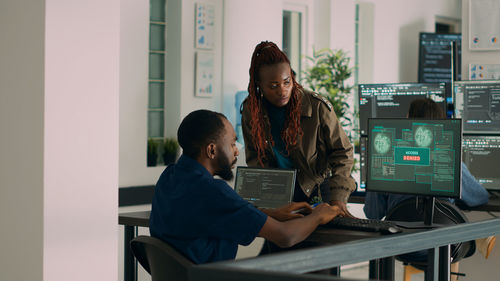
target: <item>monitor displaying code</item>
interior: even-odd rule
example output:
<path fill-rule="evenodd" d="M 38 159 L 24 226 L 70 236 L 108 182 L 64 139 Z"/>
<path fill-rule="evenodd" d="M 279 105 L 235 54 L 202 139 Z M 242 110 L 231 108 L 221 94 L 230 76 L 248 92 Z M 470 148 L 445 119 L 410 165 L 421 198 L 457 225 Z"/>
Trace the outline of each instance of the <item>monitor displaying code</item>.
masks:
<path fill-rule="evenodd" d="M 418 82 L 432 83 L 445 82 L 449 83 L 453 80 L 461 80 L 461 34 L 445 34 L 429 33 L 421 32 L 419 39 L 419 54 L 418 77 Z M 455 42 L 456 46 L 456 59 L 454 63 L 454 69 L 456 72 L 456 77 L 452 78 L 452 69 L 453 55 L 451 42 Z"/>
<path fill-rule="evenodd" d="M 359 84 L 359 99 L 360 135 L 367 135 L 367 124 L 368 118 L 377 118 L 394 117 L 399 118 L 406 117 L 408 112 L 409 107 L 412 101 L 419 98 L 430 98 L 440 105 L 446 111 L 445 88 L 445 83 L 391 83 L 387 84 Z"/>
<path fill-rule="evenodd" d="M 500 163 L 500 136 L 463 136 L 463 160 L 471 173 L 483 187 L 489 190 L 500 190 L 500 173 L 497 165 Z"/>
<path fill-rule="evenodd" d="M 242 167 L 237 167 L 237 171 L 235 181 L 235 191 L 244 199 L 259 207 L 266 208 L 278 208 L 292 201 L 295 184 L 296 171 L 287 169 L 272 169 L 264 168 Z"/>
<path fill-rule="evenodd" d="M 458 81 L 454 83 L 454 91 L 455 117 L 463 119 L 463 129 L 464 133 L 479 134 L 500 134 L 500 80 L 493 81 L 481 80 L 479 81 Z"/>
<path fill-rule="evenodd" d="M 370 118 L 368 128 L 367 165 L 366 190 L 374 191 L 431 196 L 441 196 L 459 198 L 461 190 L 461 120 L 453 119 L 436 120 L 410 119 Z"/>

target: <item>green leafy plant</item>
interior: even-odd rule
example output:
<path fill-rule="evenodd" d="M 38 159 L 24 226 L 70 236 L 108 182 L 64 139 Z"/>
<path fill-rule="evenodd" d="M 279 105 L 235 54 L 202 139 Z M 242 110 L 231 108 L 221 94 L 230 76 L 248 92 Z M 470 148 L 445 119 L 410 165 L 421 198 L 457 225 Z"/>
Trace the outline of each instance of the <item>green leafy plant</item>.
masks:
<path fill-rule="evenodd" d="M 157 165 L 158 151 L 158 142 L 153 139 L 149 138 L 147 144 L 147 166 L 155 166 Z"/>
<path fill-rule="evenodd" d="M 164 163 L 167 165 L 175 162 L 179 149 L 179 145 L 176 139 L 174 138 L 167 138 L 164 140 L 163 147 L 163 155 Z"/>
<path fill-rule="evenodd" d="M 306 56 L 306 59 L 310 62 L 312 66 L 306 69 L 303 73 L 303 83 L 306 87 L 327 98 L 332 105 L 339 119 L 344 127 L 352 124 L 352 121 L 347 114 L 349 106 L 346 100 L 351 93 L 352 87 L 345 84 L 345 81 L 350 78 L 352 74 L 352 70 L 349 66 L 350 59 L 343 50 L 322 49 L 317 51 L 315 49 L 312 56 Z"/>
<path fill-rule="evenodd" d="M 317 51 L 313 49 L 313 56 L 305 56 L 311 66 L 302 72 L 302 84 L 307 88 L 325 97 L 331 104 L 341 124 L 353 145 L 358 142 L 356 132 L 353 128 L 353 119 L 356 115 L 350 108 L 347 100 L 352 93 L 353 86 L 346 85 L 346 81 L 352 76 L 352 68 L 349 67 L 350 59 L 343 50 L 334 50 L 326 48 Z"/>

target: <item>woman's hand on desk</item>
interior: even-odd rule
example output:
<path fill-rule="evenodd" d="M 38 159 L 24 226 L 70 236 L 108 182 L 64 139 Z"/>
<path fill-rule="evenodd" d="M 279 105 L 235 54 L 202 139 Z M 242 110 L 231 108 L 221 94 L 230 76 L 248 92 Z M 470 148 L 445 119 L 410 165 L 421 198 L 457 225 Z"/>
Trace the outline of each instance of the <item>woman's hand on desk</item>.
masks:
<path fill-rule="evenodd" d="M 342 215 L 340 216 L 345 216 L 345 215 L 344 211 L 339 208 L 339 206 L 332 206 L 329 204 L 325 203 L 321 203 L 314 208 L 311 215 L 309 216 L 318 216 L 319 220 L 319 224 L 325 224 L 329 222 L 335 218 L 337 216 Z"/>
<path fill-rule="evenodd" d="M 304 217 L 304 214 L 308 214 L 312 212 L 312 207 L 306 202 L 293 202 L 278 208 L 272 209 L 263 209 L 262 211 L 269 216 L 270 216 L 279 221 L 285 221 L 298 218 Z"/>

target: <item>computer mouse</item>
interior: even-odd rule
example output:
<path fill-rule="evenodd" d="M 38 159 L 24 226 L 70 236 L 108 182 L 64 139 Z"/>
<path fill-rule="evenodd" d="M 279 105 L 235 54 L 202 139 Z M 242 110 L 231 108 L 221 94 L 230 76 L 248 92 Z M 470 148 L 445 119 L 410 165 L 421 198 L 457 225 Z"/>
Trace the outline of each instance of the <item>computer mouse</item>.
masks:
<path fill-rule="evenodd" d="M 397 227 L 391 226 L 392 227 L 388 227 L 387 230 L 390 233 L 398 233 L 402 232 L 402 229 Z"/>

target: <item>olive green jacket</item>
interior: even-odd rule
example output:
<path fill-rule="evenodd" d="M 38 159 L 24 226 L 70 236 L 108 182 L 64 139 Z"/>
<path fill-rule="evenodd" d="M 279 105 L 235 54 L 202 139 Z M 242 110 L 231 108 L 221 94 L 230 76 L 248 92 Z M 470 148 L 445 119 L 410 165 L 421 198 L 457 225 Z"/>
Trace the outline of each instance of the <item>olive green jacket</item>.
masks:
<path fill-rule="evenodd" d="M 297 180 L 304 193 L 309 197 L 314 190 L 328 178 L 328 185 L 330 190 L 326 192 L 329 198 L 322 198 L 326 203 L 335 200 L 346 202 L 351 192 L 355 190 L 355 182 L 351 175 L 351 171 L 353 164 L 353 148 L 337 118 L 331 104 L 323 97 L 311 91 L 303 90 L 301 93 L 302 97 L 301 116 L 300 124 L 304 135 L 298 140 L 297 145 L 290 152 L 290 159 L 297 170 Z M 260 166 L 255 147 L 252 140 L 250 123 L 251 115 L 248 106 L 244 102 L 242 114 L 242 127 L 245 144 L 246 161 L 248 166 Z M 276 159 L 272 148 L 269 144 L 265 149 L 266 157 L 263 161 L 265 167 L 276 167 Z M 270 144 L 271 136 L 270 123 L 266 109 L 263 106 L 263 111 L 265 123 L 266 143 Z"/>

